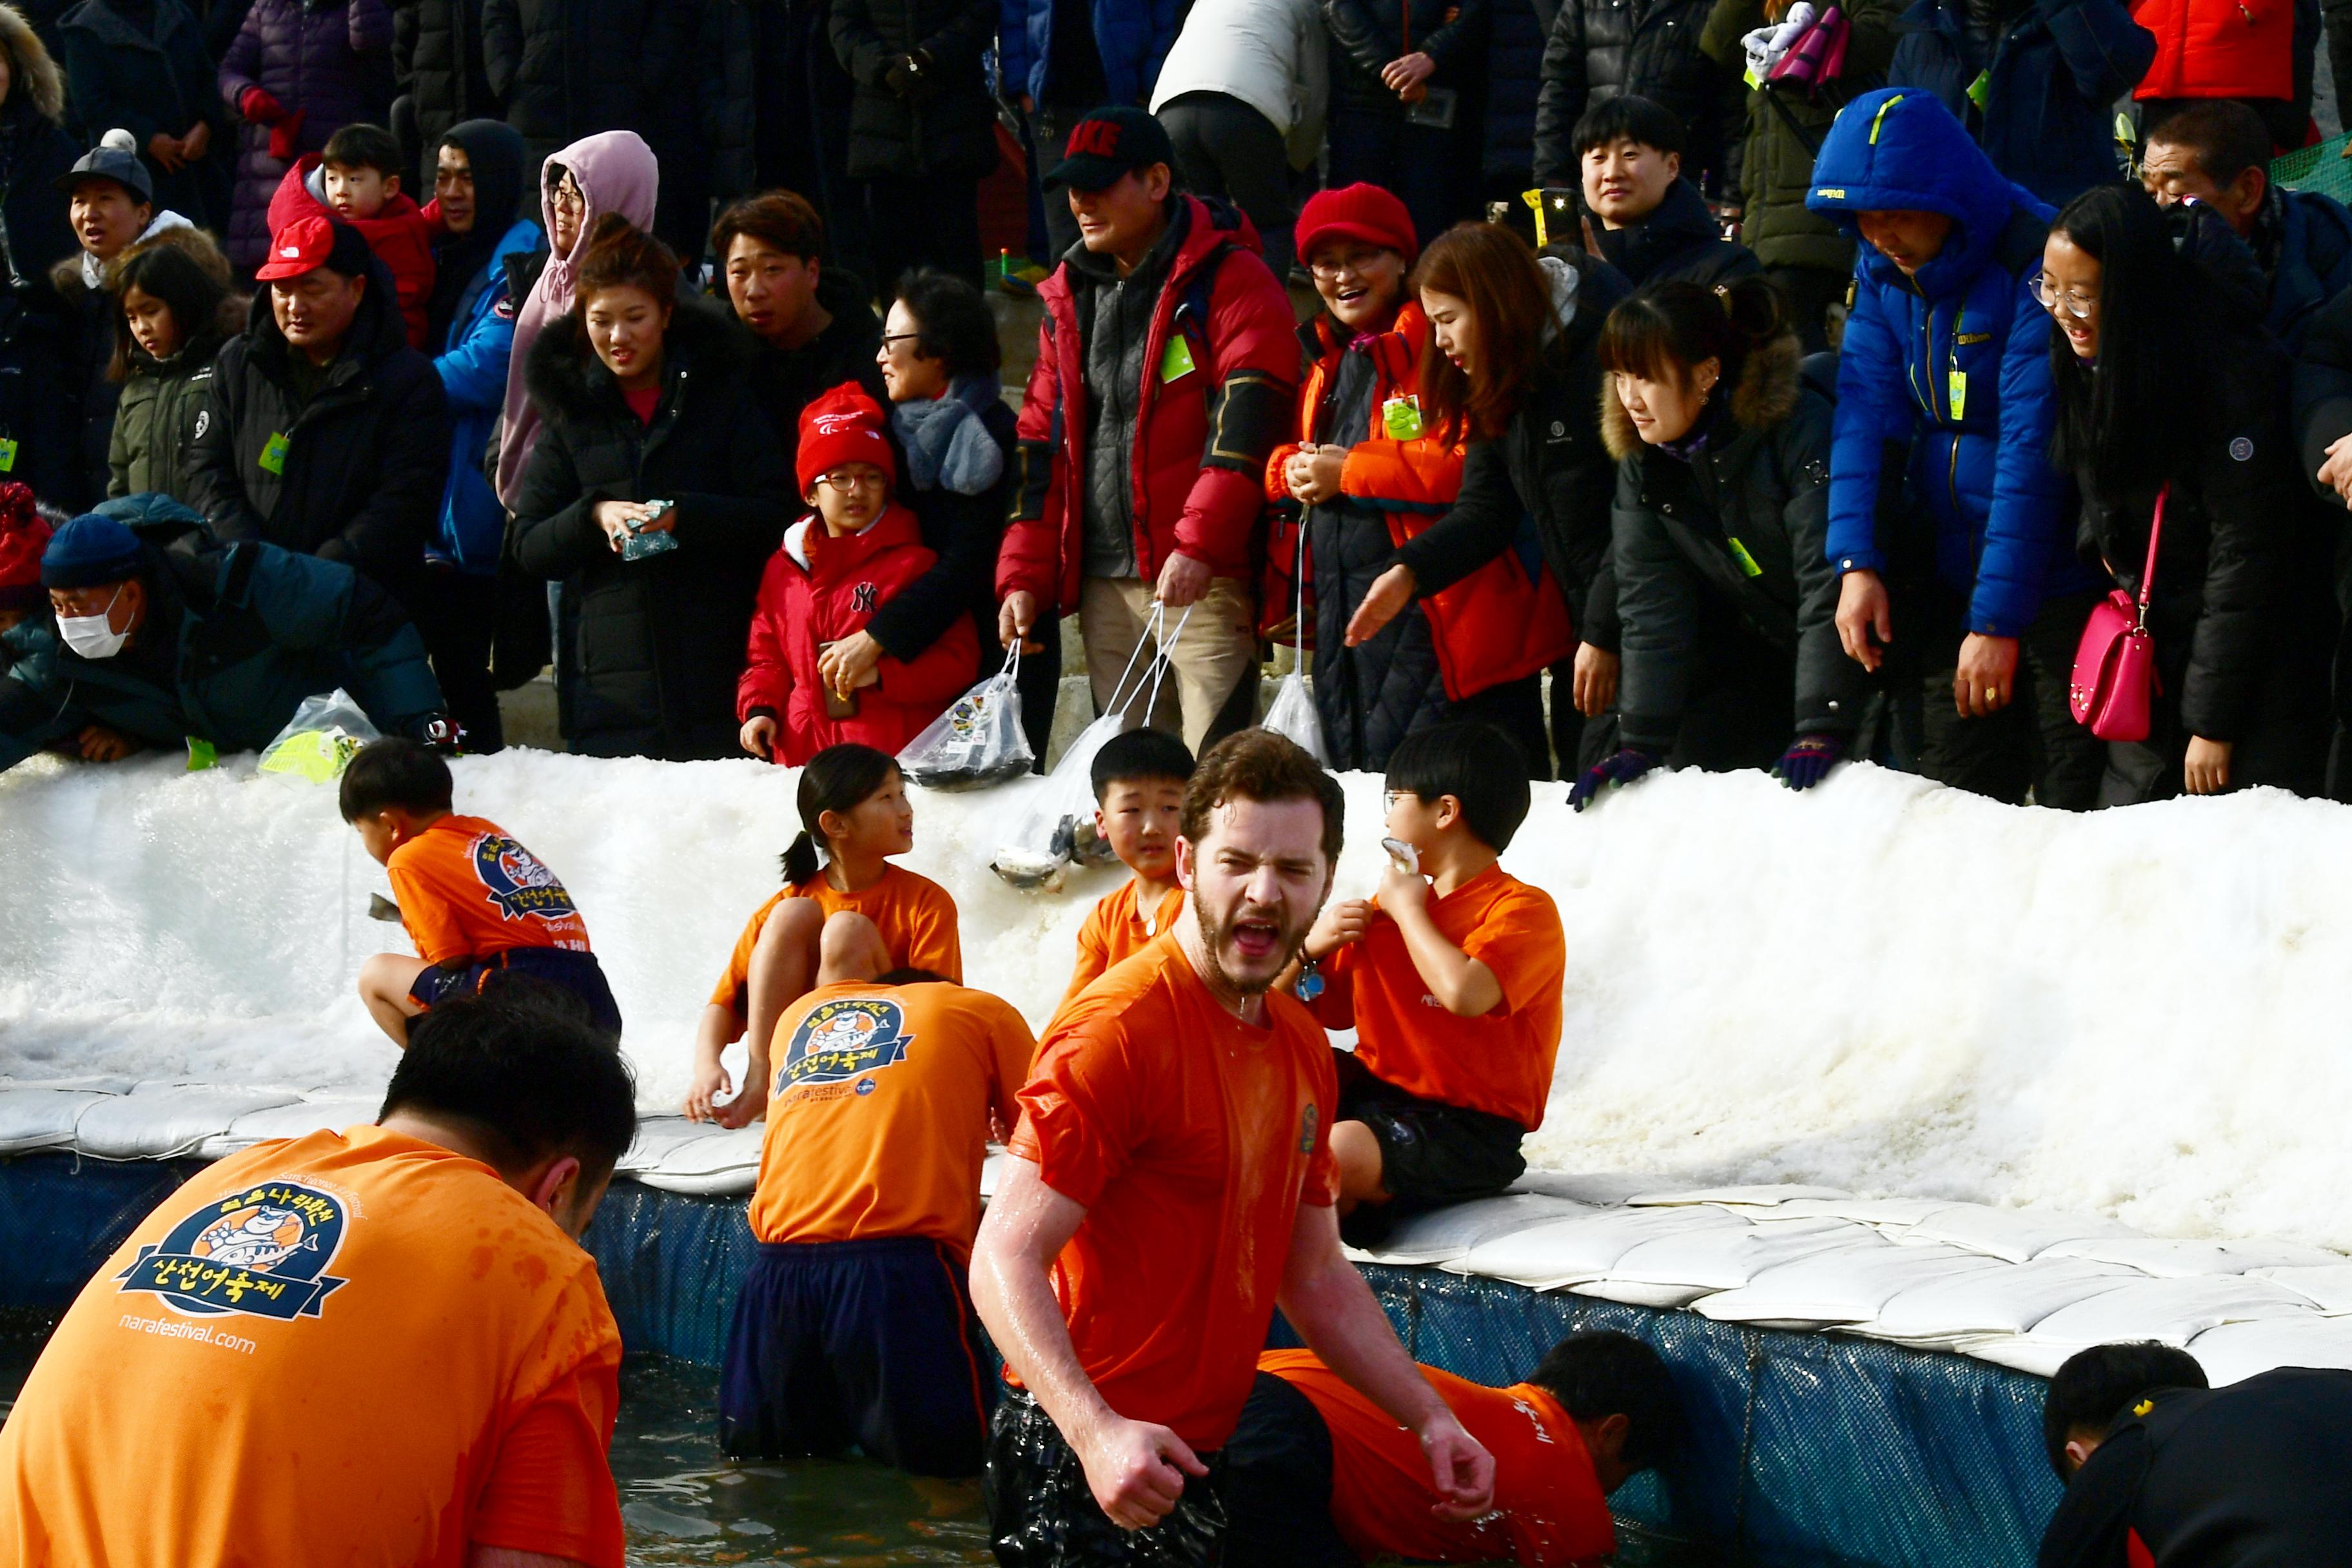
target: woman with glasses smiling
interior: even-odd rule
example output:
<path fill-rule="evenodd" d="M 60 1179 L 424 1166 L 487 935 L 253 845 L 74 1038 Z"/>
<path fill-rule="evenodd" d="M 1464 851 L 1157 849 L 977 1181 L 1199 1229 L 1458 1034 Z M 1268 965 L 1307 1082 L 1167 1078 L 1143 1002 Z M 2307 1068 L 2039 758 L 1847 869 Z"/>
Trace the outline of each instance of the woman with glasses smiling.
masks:
<path fill-rule="evenodd" d="M 2058 411 L 2053 457 L 2081 489 L 2081 551 L 2136 597 L 2141 590 L 2158 500 L 2164 506 L 2148 611 L 2158 673 L 2150 735 L 2143 742 L 2108 742 L 2097 803 L 2106 806 L 2266 783 L 2312 794 L 2317 786 L 2326 732 L 2326 689 L 2297 673 L 2313 663 L 2294 644 L 2312 641 L 2322 661 L 2332 644 L 2288 613 L 2302 492 L 2287 418 L 2284 357 L 2263 331 L 2263 281 L 2253 258 L 2209 208 L 2182 207 L 2168 219 L 2144 191 L 2117 184 L 2079 196 L 2053 224 L 2033 291 L 2060 328 L 2050 346 Z"/>

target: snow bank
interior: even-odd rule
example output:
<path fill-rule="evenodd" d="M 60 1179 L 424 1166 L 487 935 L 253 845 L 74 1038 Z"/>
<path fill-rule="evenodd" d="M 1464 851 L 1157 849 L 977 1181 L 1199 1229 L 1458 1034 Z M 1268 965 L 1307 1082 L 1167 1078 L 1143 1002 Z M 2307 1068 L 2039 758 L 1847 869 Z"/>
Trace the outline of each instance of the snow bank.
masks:
<path fill-rule="evenodd" d="M 2345 997 L 2352 970 L 2352 812 L 2267 793 L 2082 817 L 2005 807 L 1870 768 L 1851 768 L 1803 798 L 1755 773 L 1657 777 L 1576 818 L 1550 785 L 1506 862 L 1559 900 L 1570 945 L 1567 1030 L 1549 1120 L 1528 1147 L 1540 1166 L 1642 1171 L 1689 1184 L 1789 1181 L 1894 1194 L 2097 1211 L 2164 1236 L 2276 1236 L 2352 1248 L 2352 1163 L 2336 1121 L 2352 1099 Z M 404 945 L 399 930 L 364 918 L 368 894 L 386 886 L 322 790 L 234 764 L 194 776 L 155 759 L 100 769 L 37 761 L 0 778 L 0 1074 L 25 1080 L 100 1073 L 365 1092 L 393 1064 L 352 993 L 361 956 Z M 794 829 L 791 776 L 751 762 L 673 765 L 515 752 L 457 763 L 458 807 L 501 821 L 552 866 L 577 896 L 621 1003 L 647 1108 L 675 1107 L 696 1016 L 747 913 L 777 885 L 776 858 Z M 1058 897 L 1015 894 L 982 864 L 1024 785 L 981 795 L 919 794 L 915 868 L 948 885 L 961 904 L 969 980 L 1008 995 L 1041 1025 L 1065 984 L 1076 925 L 1112 874 L 1084 876 Z M 1355 775 L 1340 892 L 1366 892 L 1376 878 L 1380 781 Z"/>

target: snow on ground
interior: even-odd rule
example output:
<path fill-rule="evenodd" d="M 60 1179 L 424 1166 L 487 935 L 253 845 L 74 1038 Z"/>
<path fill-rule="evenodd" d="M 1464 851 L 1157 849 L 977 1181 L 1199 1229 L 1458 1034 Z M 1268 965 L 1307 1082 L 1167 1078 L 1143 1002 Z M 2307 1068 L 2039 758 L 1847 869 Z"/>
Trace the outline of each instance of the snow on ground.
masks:
<path fill-rule="evenodd" d="M 2103 1212 L 2159 1235 L 2287 1237 L 2352 1249 L 2352 1158 L 2340 1128 L 2351 1101 L 2352 812 L 2268 793 L 2081 817 L 2002 806 L 1861 766 L 1800 798 L 1757 773 L 1657 777 L 1574 817 L 1551 784 L 1506 862 L 1559 899 L 1570 940 L 1567 1026 L 1549 1121 L 1528 1146 L 1540 1166 L 1642 1171 L 1695 1183 L 1778 1181 Z M 363 910 L 385 881 L 337 816 L 331 790 L 254 773 L 247 759 L 196 775 L 155 759 L 97 769 L 39 760 L 0 778 L 0 1079 L 102 1073 L 368 1090 L 394 1060 L 352 994 L 361 956 L 405 942 Z M 793 776 L 748 761 L 677 766 L 516 752 L 457 763 L 458 807 L 501 822 L 547 861 L 575 893 L 620 1000 L 647 1109 L 675 1107 L 697 1016 L 748 912 L 778 884 L 776 858 L 794 830 Z M 1114 873 L 1090 873 L 1057 897 L 1015 893 L 984 868 L 999 826 L 1019 814 L 1024 785 L 984 795 L 918 795 L 916 868 L 947 884 L 961 906 L 968 975 L 1043 1023 L 1066 982 L 1076 927 Z M 1340 893 L 1369 892 L 1377 874 L 1380 781 L 1354 775 Z"/>

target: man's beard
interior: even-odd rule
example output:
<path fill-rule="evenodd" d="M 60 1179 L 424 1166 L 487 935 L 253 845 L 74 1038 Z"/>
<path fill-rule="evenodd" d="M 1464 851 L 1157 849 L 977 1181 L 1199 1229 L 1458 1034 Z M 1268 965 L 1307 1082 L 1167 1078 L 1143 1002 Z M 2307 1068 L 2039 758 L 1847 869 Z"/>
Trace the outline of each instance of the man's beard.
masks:
<path fill-rule="evenodd" d="M 1201 934 L 1205 962 L 1213 983 L 1244 998 L 1255 998 L 1270 991 L 1290 963 L 1299 955 L 1313 919 L 1286 931 L 1269 916 L 1260 917 L 1265 923 L 1277 925 L 1278 957 L 1262 979 L 1247 979 L 1234 974 L 1223 964 L 1222 950 L 1234 925 L 1241 923 L 1240 916 L 1229 923 L 1214 921 L 1195 890 L 1188 900 Z M 1249 906 L 1244 905 L 1242 913 L 1249 913 Z"/>

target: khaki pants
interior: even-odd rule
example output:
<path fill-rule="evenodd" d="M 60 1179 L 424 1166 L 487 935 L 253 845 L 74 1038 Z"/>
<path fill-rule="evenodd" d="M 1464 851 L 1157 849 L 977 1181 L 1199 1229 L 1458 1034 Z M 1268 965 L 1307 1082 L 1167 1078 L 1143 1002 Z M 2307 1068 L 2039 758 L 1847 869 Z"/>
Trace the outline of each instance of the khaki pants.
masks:
<path fill-rule="evenodd" d="M 1252 598 L 1241 580 L 1217 577 L 1192 608 L 1148 721 L 1157 728 L 1179 734 L 1196 753 L 1229 697 L 1255 666 L 1256 650 Z M 1087 577 L 1083 581 L 1079 616 L 1096 712 L 1107 710 L 1121 677 L 1144 634 L 1152 602 L 1152 584 L 1138 578 Z M 1153 653 L 1147 647 L 1128 680 L 1131 689 Z M 1170 610 L 1164 625 L 1171 634 L 1183 611 Z"/>

